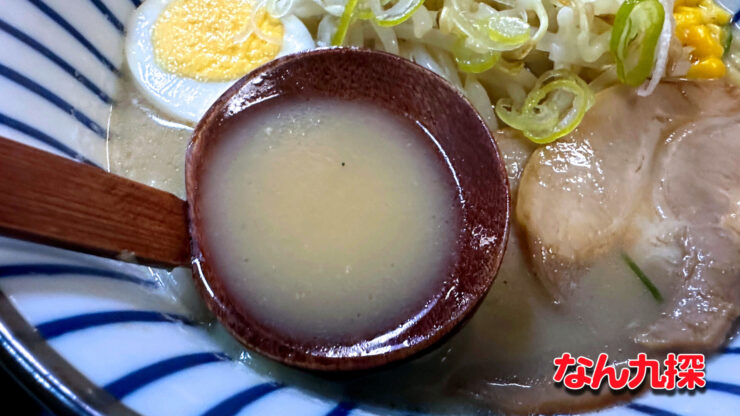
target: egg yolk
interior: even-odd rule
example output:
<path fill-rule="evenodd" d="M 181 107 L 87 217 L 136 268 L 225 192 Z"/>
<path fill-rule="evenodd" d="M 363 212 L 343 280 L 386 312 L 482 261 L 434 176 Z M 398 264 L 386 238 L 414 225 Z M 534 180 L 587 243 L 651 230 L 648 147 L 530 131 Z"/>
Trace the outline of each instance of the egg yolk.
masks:
<path fill-rule="evenodd" d="M 152 32 L 152 42 L 156 61 L 164 70 L 181 76 L 203 81 L 226 81 L 239 78 L 258 66 L 274 58 L 281 49 L 284 29 L 280 21 L 270 16 L 264 9 L 254 10 L 247 0 L 173 0 L 158 17 Z"/>

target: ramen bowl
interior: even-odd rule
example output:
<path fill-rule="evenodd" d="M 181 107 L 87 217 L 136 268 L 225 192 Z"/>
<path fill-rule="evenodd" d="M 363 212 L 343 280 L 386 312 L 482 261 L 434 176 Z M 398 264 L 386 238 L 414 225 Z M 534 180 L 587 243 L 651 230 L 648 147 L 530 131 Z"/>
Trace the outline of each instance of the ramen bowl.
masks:
<path fill-rule="evenodd" d="M 389 408 L 351 399 L 341 391 L 325 391 L 320 380 L 307 383 L 298 376 L 278 381 L 272 375 L 277 367 L 255 354 L 240 349 L 222 329 L 212 324 L 189 283 L 188 274 L 177 270 L 172 277 L 165 271 L 116 262 L 3 238 L 0 242 L 0 345 L 3 365 L 51 410 L 58 414 L 87 414 L 198 415 L 203 414 L 386 415 Z M 140 2 L 135 0 L 78 1 L 36 0 L 4 2 L 0 15 L 0 135 L 58 154 L 106 168 L 107 120 L 123 70 L 123 23 Z M 631 403 L 601 411 L 600 415 L 687 415 L 734 414 L 740 406 L 740 344 L 736 340 L 707 363 L 708 388 L 689 394 L 644 394 Z"/>

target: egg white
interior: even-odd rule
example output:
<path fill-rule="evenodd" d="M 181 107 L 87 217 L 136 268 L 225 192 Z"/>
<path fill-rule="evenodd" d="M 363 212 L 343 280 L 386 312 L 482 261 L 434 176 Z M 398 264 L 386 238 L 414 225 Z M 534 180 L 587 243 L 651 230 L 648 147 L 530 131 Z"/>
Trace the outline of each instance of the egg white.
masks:
<path fill-rule="evenodd" d="M 236 80 L 221 82 L 206 82 L 180 76 L 166 71 L 157 64 L 152 41 L 152 30 L 158 18 L 165 8 L 172 0 L 146 0 L 135 12 L 128 23 L 125 45 L 125 53 L 129 68 L 135 82 L 144 94 L 158 109 L 177 118 L 196 123 L 208 109 Z M 304 24 L 296 16 L 288 15 L 280 18 L 284 31 L 282 47 L 275 58 L 294 53 L 315 48 L 315 42 Z"/>

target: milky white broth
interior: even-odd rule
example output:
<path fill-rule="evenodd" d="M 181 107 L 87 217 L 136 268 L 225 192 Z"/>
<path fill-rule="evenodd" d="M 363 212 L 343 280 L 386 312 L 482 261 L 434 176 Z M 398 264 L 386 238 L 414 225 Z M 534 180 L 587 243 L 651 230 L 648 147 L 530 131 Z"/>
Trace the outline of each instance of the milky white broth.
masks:
<path fill-rule="evenodd" d="M 661 307 L 621 260 L 621 250 L 631 248 L 619 246 L 593 263 L 564 303 L 556 304 L 529 269 L 527 252 L 520 227 L 513 221 L 509 242 L 501 269 L 486 299 L 468 324 L 445 344 L 421 358 L 392 367 L 342 380 L 328 379 L 288 368 L 243 351 L 216 324 L 214 335 L 250 366 L 273 377 L 336 398 L 348 398 L 387 409 L 416 410 L 450 414 L 526 413 L 543 411 L 562 412 L 601 406 L 620 400 L 629 400 L 630 395 L 591 394 L 570 395 L 550 382 L 553 372 L 552 359 L 565 351 L 594 357 L 600 352 L 607 352 L 613 361 L 621 362 L 646 349 L 634 343 L 635 332 L 661 317 Z M 185 150 L 185 132 L 158 122 L 154 117 L 167 118 L 153 112 L 140 110 L 142 102 L 128 81 L 124 81 L 120 98 L 112 113 L 110 147 L 111 167 L 113 171 L 182 195 L 184 191 L 182 167 L 170 163 L 171 159 L 181 160 Z M 494 133 L 507 167 L 514 197 L 522 169 L 535 147 L 518 134 L 509 131 Z M 667 299 L 675 292 L 676 281 L 656 248 L 646 243 L 630 252 Z M 331 159 L 337 170 L 344 169 L 336 165 L 341 159 Z"/>
<path fill-rule="evenodd" d="M 469 323 L 447 343 L 421 359 L 352 379 L 341 381 L 320 379 L 271 362 L 252 358 L 247 363 L 275 377 L 332 395 L 347 396 L 379 405 L 444 413 L 503 411 L 526 411 L 538 408 L 544 402 L 573 399 L 546 381 L 552 377 L 552 359 L 564 351 L 593 355 L 602 351 L 610 353 L 616 360 L 631 358 L 636 350 L 629 329 L 655 319 L 660 308 L 625 266 L 612 255 L 601 266 L 610 273 L 594 273 L 584 280 L 591 284 L 580 286 L 567 305 L 556 305 L 527 267 L 524 247 L 519 243 L 518 228 L 514 225 L 503 264 L 487 298 Z M 128 79 L 124 79 L 118 103 L 113 110 L 111 120 L 110 158 L 112 171 L 180 195 L 184 194 L 183 168 L 169 161 L 183 159 L 188 132 L 164 124 L 168 117 L 150 110 Z M 532 149 L 521 137 L 496 137 L 507 163 L 511 179 L 515 181 Z M 331 159 L 332 168 L 339 170 L 352 167 L 352 160 Z M 295 299 L 295 290 L 289 290 L 283 300 Z M 277 173 L 285 180 L 294 173 L 288 171 Z M 232 342 L 220 334 L 227 345 Z M 589 396 L 575 400 L 592 400 Z M 126 135 L 114 133 L 125 130 Z M 569 403 L 560 409 L 573 406 Z"/>
<path fill-rule="evenodd" d="M 382 335 L 424 312 L 453 267 L 460 223 L 458 216 L 459 203 L 453 175 L 431 138 L 411 121 L 368 102 L 315 98 L 263 103 L 234 119 L 208 155 L 199 188 L 203 191 L 198 201 L 203 228 L 203 244 L 208 246 L 210 267 L 214 268 L 238 303 L 268 326 L 294 337 L 336 340 Z"/>

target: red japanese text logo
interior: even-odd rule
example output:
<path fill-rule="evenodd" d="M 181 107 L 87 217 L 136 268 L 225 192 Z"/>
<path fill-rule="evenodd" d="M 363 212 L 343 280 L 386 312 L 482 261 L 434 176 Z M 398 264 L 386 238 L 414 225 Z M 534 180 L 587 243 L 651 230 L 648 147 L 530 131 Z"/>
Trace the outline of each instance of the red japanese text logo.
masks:
<path fill-rule="evenodd" d="M 665 390 L 683 389 L 692 390 L 705 387 L 705 358 L 703 354 L 682 354 L 668 353 L 663 363 L 656 359 L 648 359 L 646 353 L 639 353 L 636 359 L 627 360 L 627 365 L 618 369 L 613 365 L 609 365 L 608 354 L 600 353 L 595 362 L 591 359 L 581 356 L 576 358 L 566 352 L 553 360 L 555 371 L 553 379 L 556 383 L 561 383 L 568 390 L 579 390 L 587 387 L 594 390 L 599 389 L 604 382 L 613 390 L 629 389 L 634 390 L 641 386 L 645 381 L 649 381 L 649 386 L 654 389 Z"/>

